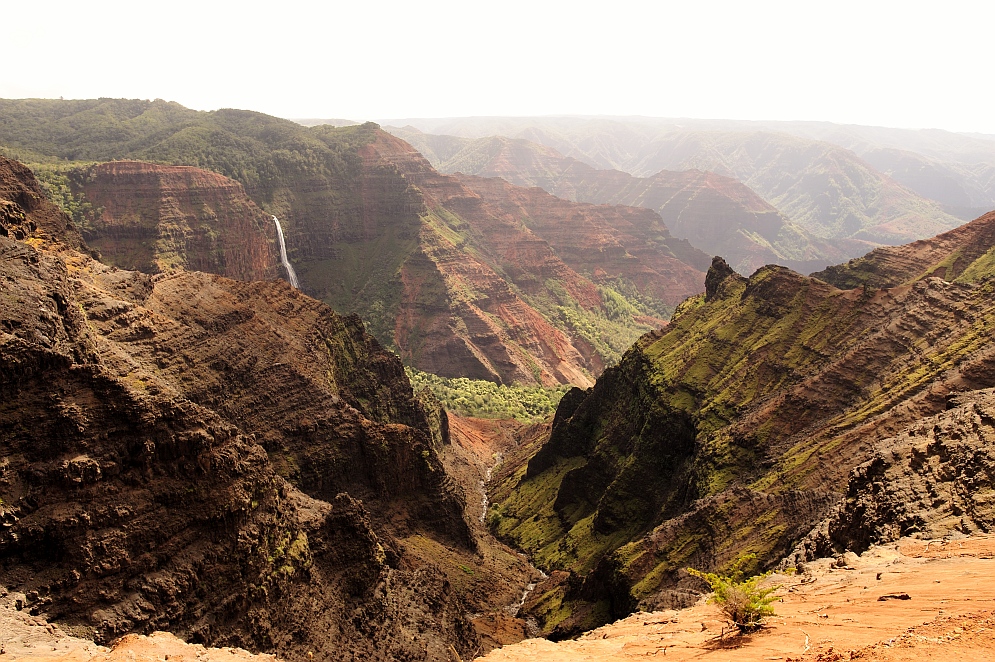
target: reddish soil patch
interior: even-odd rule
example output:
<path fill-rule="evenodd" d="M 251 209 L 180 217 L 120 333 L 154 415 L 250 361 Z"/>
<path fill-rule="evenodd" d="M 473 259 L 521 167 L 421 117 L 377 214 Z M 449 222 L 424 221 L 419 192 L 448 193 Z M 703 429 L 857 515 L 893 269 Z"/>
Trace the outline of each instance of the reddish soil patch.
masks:
<path fill-rule="evenodd" d="M 549 662 L 617 660 L 664 656 L 669 660 L 720 660 L 727 661 L 781 660 L 785 662 L 837 662 L 843 660 L 882 660 L 898 662 L 929 660 L 995 660 L 995 584 L 989 580 L 995 571 L 995 535 L 952 541 L 909 541 L 874 548 L 860 557 L 850 554 L 837 560 L 824 559 L 807 565 L 803 574 L 771 578 L 782 585 L 778 592 L 781 600 L 774 604 L 777 614 L 760 633 L 748 636 L 732 636 L 717 607 L 704 601 L 686 610 L 635 614 L 623 620 L 588 633 L 576 640 L 557 643 L 533 639 L 490 652 L 483 660 L 509 662 L 539 659 Z M 910 599 L 878 599 L 886 595 L 907 593 Z"/>

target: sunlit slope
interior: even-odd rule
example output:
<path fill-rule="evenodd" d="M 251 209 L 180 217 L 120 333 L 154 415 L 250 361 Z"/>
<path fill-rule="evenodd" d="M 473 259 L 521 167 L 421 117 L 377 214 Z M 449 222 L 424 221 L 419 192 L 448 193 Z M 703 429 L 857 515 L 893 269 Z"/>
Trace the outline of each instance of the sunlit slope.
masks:
<path fill-rule="evenodd" d="M 718 260 L 708 274 L 706 295 L 683 303 L 667 329 L 646 335 L 588 392 L 573 391 L 563 398 L 547 441 L 528 463 L 509 468 L 493 499 L 490 520 L 497 532 L 525 548 L 543 567 L 568 569 L 579 578 L 549 591 L 546 628 L 569 632 L 626 612 L 638 605 L 680 604 L 685 598 L 678 572 L 682 567 L 727 567 L 740 553 L 753 552 L 762 566 L 783 557 L 838 502 L 849 471 L 869 458 L 875 444 L 909 424 L 945 408 L 947 393 L 992 386 L 995 363 L 995 301 L 990 280 L 979 285 L 928 278 L 896 288 L 843 290 L 779 267 L 767 267 L 745 280 Z"/>

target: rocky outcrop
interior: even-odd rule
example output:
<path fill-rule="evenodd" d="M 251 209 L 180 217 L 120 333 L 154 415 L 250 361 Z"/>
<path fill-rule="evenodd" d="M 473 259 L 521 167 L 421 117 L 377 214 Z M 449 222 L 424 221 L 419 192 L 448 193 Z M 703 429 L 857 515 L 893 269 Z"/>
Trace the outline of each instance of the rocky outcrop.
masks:
<path fill-rule="evenodd" d="M 69 247 L 78 249 L 83 246 L 79 231 L 67 216 L 48 203 L 48 198 L 28 167 L 16 161 L 0 157 L 0 236 L 21 240 L 31 236 L 54 239 Z"/>
<path fill-rule="evenodd" d="M 990 532 L 995 521 L 995 391 L 987 390 L 955 394 L 948 399 L 948 410 L 914 423 L 900 434 L 880 442 L 870 458 L 852 470 L 845 488 L 845 495 L 832 514 L 801 542 L 791 557 L 792 561 L 805 561 L 846 551 L 862 552 L 875 544 L 891 542 L 905 536 L 940 538 L 956 533 L 963 534 Z"/>
<path fill-rule="evenodd" d="M 446 476 L 434 437 L 442 433 L 413 395 L 397 358 L 385 352 L 354 317 L 343 318 L 280 281 L 250 283 L 181 270 L 155 275 L 121 270 L 33 234 L 24 241 L 0 236 L 0 463 L 0 583 L 26 595 L 26 608 L 92 633 L 101 642 L 126 633 L 167 629 L 193 641 L 276 653 L 284 658 L 449 660 L 451 645 L 467 657 L 478 646 L 462 597 L 433 556 L 404 541 L 421 539 L 471 557 L 477 545 L 463 516 L 463 496 Z M 45 214 L 59 215 L 44 199 L 34 211 L 3 197 L 4 209 L 13 203 L 26 220 L 17 227 L 43 227 Z M 28 190 L 35 185 L 28 172 L 0 160 L 1 173 L 18 172 Z M 17 190 L 16 182 L 5 181 L 4 191 Z"/>
<path fill-rule="evenodd" d="M 116 161 L 90 167 L 74 173 L 74 188 L 100 211 L 85 228 L 85 238 L 90 246 L 99 251 L 103 260 L 120 268 L 155 273 L 181 268 L 212 273 L 243 280 L 266 280 L 277 276 L 279 270 L 275 227 L 272 219 L 249 198 L 240 184 L 219 174 L 193 167 L 167 166 L 131 161 Z"/>
<path fill-rule="evenodd" d="M 856 546 L 890 533 L 988 527 L 985 410 L 965 411 L 948 432 L 908 433 L 914 444 L 894 436 L 911 425 L 929 431 L 935 423 L 919 422 L 943 412 L 959 395 L 992 387 L 995 352 L 989 331 L 995 323 L 995 307 L 988 284 L 953 283 L 931 276 L 895 288 L 842 290 L 779 267 L 766 267 L 745 280 L 718 259 L 706 279 L 708 294 L 683 303 L 666 329 L 646 335 L 579 402 L 567 399 L 545 444 L 529 461 L 524 476 L 511 467 L 496 494 L 490 520 L 499 534 L 523 547 L 547 570 L 569 569 L 577 578 L 552 590 L 545 603 L 563 604 L 545 624 L 566 634 L 619 615 L 627 603 L 654 607 L 684 603 L 689 598 L 681 567 L 726 568 L 745 551 L 759 555 L 759 569 L 779 561 L 846 496 L 848 504 L 832 541 Z M 951 513 L 966 510 L 974 486 L 979 490 L 978 514 L 960 522 Z M 903 487 L 899 475 L 911 471 L 920 475 Z M 978 441 L 967 443 L 971 426 Z M 959 499 L 944 496 L 948 491 L 965 495 Z"/>

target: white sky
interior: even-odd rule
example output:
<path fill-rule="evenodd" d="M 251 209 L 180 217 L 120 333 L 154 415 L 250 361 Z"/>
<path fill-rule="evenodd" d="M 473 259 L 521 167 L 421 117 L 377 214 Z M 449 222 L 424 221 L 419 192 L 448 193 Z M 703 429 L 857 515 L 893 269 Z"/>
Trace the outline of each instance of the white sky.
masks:
<path fill-rule="evenodd" d="M 165 98 L 199 110 L 233 106 L 291 118 L 447 117 L 473 115 L 597 114 L 740 119 L 815 120 L 915 128 L 939 128 L 995 134 L 995 59 L 991 45 L 995 6 L 991 0 L 929 2 L 860 0 L 771 2 L 766 0 L 658 2 L 623 0 L 593 4 L 536 0 L 424 0 L 308 3 L 291 0 L 266 4 L 182 0 L 158 3 L 95 1 L 9 2 L 0 11 L 5 65 L 0 76 L 0 97 Z"/>

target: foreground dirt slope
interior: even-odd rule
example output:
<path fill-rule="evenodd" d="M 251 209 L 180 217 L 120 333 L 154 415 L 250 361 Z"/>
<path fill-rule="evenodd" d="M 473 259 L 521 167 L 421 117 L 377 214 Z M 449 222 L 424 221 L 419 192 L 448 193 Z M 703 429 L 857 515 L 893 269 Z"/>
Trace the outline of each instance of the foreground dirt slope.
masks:
<path fill-rule="evenodd" d="M 773 576 L 771 581 L 781 585 L 775 614 L 761 632 L 747 636 L 733 636 L 716 605 L 703 601 L 687 609 L 637 613 L 625 619 L 590 632 L 575 640 L 555 643 L 537 638 L 499 649 L 481 659 L 490 662 L 515 662 L 540 659 L 546 662 L 567 662 L 639 659 L 750 661 L 839 662 L 845 660 L 917 661 L 922 660 L 995 660 L 995 585 L 989 579 L 995 571 L 995 536 L 985 535 L 968 538 L 926 541 L 910 539 L 874 548 L 859 556 L 849 553 L 836 559 L 822 559 L 804 565 L 801 574 Z"/>

